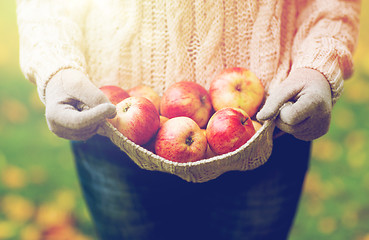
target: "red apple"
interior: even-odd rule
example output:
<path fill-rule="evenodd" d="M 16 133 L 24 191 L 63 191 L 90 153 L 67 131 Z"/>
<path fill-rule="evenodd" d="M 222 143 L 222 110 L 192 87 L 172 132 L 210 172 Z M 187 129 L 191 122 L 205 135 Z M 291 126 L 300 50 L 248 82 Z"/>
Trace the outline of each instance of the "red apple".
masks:
<path fill-rule="evenodd" d="M 125 136 L 132 141 L 139 145 L 143 145 L 147 143 L 156 133 L 160 125 L 160 117 L 158 112 L 153 103 L 147 99 L 143 97 L 129 97 L 117 104 L 117 114 L 115 118 L 108 120 L 113 126 Z"/>
<path fill-rule="evenodd" d="M 142 84 L 132 88 L 127 91 L 130 96 L 136 96 L 145 97 L 151 101 L 154 104 L 158 111 L 159 111 L 160 105 L 160 97 L 158 93 L 156 92 L 150 87 Z"/>
<path fill-rule="evenodd" d="M 217 154 L 222 154 L 236 150 L 244 144 L 255 134 L 255 130 L 250 117 L 244 110 L 237 108 L 224 108 L 218 111 L 211 117 L 207 126 L 206 131 L 207 140 L 211 149 Z"/>
<path fill-rule="evenodd" d="M 160 110 L 162 115 L 171 118 L 182 116 L 188 117 L 194 120 L 200 127 L 204 127 L 207 123 L 211 115 L 212 107 L 209 94 L 202 86 L 194 82 L 185 81 L 181 81 L 173 84 L 165 91 L 161 99 Z"/>
<path fill-rule="evenodd" d="M 129 97 L 129 95 L 125 90 L 118 86 L 112 85 L 105 85 L 101 87 L 100 88 L 100 89 L 108 98 L 112 104 L 116 105 L 123 100 Z"/>
<path fill-rule="evenodd" d="M 211 81 L 210 85 L 209 92 L 213 106 L 216 111 L 226 107 L 231 107 L 240 108 L 247 112 L 250 117 L 254 116 L 258 110 L 263 100 L 264 96 L 264 88 L 261 82 L 255 74 L 249 70 L 243 68 L 235 67 L 226 69 L 218 75 Z"/>
<path fill-rule="evenodd" d="M 156 154 L 171 161 L 184 163 L 187 162 L 191 162 L 199 160 L 203 158 L 206 150 L 207 145 L 207 141 L 199 126 L 197 125 L 195 121 L 190 118 L 186 117 L 176 117 L 168 120 L 163 125 L 159 130 L 156 137 L 155 144 L 155 150 Z"/>

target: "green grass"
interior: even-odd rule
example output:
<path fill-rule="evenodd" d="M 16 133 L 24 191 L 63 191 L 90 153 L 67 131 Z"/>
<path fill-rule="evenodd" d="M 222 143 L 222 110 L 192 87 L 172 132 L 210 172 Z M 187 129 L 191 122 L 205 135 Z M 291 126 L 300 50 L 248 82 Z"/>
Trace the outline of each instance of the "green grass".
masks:
<path fill-rule="evenodd" d="M 40 219 L 38 211 L 44 206 L 51 204 L 68 214 L 74 223 L 70 225 L 78 235 L 93 236 L 92 226 L 81 195 L 74 166 L 73 160 L 68 141 L 58 138 L 48 130 L 43 112 L 43 107 L 37 96 L 35 86 L 25 81 L 20 72 L 9 73 L 1 69 L 0 74 L 4 80 L 0 82 L 0 109 L 1 113 L 0 124 L 1 137 L 0 142 L 0 171 L 1 175 L 0 192 L 0 201 L 8 196 L 17 196 L 33 204 L 33 215 L 28 217 L 17 217 L 12 215 L 12 207 L 0 205 L 0 239 L 21 239 L 20 233 L 30 225 L 40 232 L 50 226 Z M 67 196 L 72 205 L 65 210 L 63 204 L 56 203 L 59 194 Z M 51 224 L 57 220 L 52 218 L 48 220 Z"/>

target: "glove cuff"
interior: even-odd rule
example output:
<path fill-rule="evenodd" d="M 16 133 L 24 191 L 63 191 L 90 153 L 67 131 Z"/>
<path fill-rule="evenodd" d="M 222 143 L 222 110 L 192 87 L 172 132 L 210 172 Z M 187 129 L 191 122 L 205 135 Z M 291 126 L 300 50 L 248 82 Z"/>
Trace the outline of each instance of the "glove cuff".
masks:
<path fill-rule="evenodd" d="M 318 66 L 314 65 L 296 64 L 292 67 L 292 70 L 295 70 L 297 68 L 308 68 L 316 70 L 323 74 L 326 78 L 331 88 L 332 104 L 334 105 L 340 97 L 343 91 L 344 83 L 344 79 L 342 75 L 342 71 L 340 69 L 337 65 L 336 61 L 331 62 L 333 63 L 327 63 L 323 65 Z"/>
<path fill-rule="evenodd" d="M 46 81 L 39 81 L 37 84 L 37 86 L 38 94 L 42 102 L 42 103 L 46 104 L 46 90 L 48 86 L 50 81 L 56 81 L 55 76 L 62 71 L 68 70 L 72 70 L 77 71 L 81 73 L 85 73 L 84 72 L 83 68 L 80 68 L 76 66 L 70 65 L 64 65 L 66 66 L 61 66 L 54 71 L 50 72 L 48 78 L 46 78 Z"/>
<path fill-rule="evenodd" d="M 348 50 L 342 47 L 339 49 L 333 48 L 334 44 L 330 39 L 322 39 L 319 41 L 311 43 L 307 43 L 302 47 L 305 51 L 297 53 L 293 61 L 292 69 L 301 68 L 310 68 L 316 70 L 320 72 L 325 76 L 329 83 L 331 87 L 332 93 L 332 103 L 335 104 L 339 98 L 343 91 L 344 80 L 350 77 L 353 71 L 353 65 L 351 55 Z"/>

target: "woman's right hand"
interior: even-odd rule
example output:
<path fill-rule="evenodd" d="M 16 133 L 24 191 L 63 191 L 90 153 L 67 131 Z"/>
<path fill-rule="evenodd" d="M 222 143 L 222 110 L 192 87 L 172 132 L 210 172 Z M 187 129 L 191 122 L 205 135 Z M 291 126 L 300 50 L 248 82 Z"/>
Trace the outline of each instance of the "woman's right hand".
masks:
<path fill-rule="evenodd" d="M 64 138 L 72 140 L 86 140 L 96 134 L 99 127 L 107 118 L 113 118 L 116 114 L 116 110 L 115 105 L 111 104 L 106 96 L 94 85 L 91 82 L 85 74 L 77 70 L 71 69 L 66 69 L 60 71 L 50 79 L 46 87 L 45 103 L 46 109 L 46 119 L 50 130 L 58 136 Z"/>

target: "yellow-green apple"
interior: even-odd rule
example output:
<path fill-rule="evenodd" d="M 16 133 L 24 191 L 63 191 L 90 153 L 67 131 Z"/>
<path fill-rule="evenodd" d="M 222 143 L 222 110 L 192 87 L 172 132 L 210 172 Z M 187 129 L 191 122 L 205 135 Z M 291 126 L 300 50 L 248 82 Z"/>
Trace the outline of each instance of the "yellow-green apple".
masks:
<path fill-rule="evenodd" d="M 257 76 L 251 71 L 247 69 L 238 67 L 232 67 L 224 70 L 213 79 L 210 84 L 209 92 L 213 106 L 216 111 L 226 107 L 233 107 L 240 108 L 247 112 L 249 116 L 253 117 L 258 110 L 263 100 L 264 96 L 264 89 L 263 85 Z"/>
<path fill-rule="evenodd" d="M 129 95 L 127 91 L 120 87 L 115 85 L 103 85 L 105 86 L 101 86 L 100 89 L 108 98 L 112 104 L 116 105 L 121 101 L 129 97 Z"/>
<path fill-rule="evenodd" d="M 236 150 L 244 144 L 255 134 L 255 130 L 250 117 L 243 109 L 237 108 L 228 107 L 217 111 L 210 119 L 207 126 L 206 130 L 206 134 L 207 140 L 211 149 L 217 154 L 222 154 Z"/>
<path fill-rule="evenodd" d="M 184 163 L 187 162 L 193 162 L 199 160 L 203 158 L 207 147 L 207 141 L 205 136 L 202 132 L 200 128 L 195 121 L 188 117 L 174 117 L 165 122 L 158 132 L 156 137 L 155 144 L 155 150 L 156 154 L 166 159 L 171 161 Z"/>
<path fill-rule="evenodd" d="M 142 146 L 146 149 L 154 153 L 155 153 L 155 144 L 156 134 L 154 134 L 154 135 L 150 140 L 149 142 Z M 160 115 L 160 121 L 159 130 L 168 119 L 169 121 L 169 118 L 165 117 Z"/>
<path fill-rule="evenodd" d="M 259 121 L 253 120 L 252 121 L 253 125 L 255 129 L 255 131 L 257 131 L 262 127 L 261 123 L 257 122 Z"/>
<path fill-rule="evenodd" d="M 160 115 L 160 127 L 162 127 L 165 122 L 169 120 L 170 119 L 164 116 Z"/>
<path fill-rule="evenodd" d="M 158 93 L 152 88 L 146 85 L 142 84 L 139 85 L 127 90 L 128 94 L 131 96 L 136 96 L 145 97 L 151 101 L 154 104 L 158 111 L 159 111 L 160 103 L 160 97 Z"/>
<path fill-rule="evenodd" d="M 156 108 L 153 103 L 146 98 L 142 97 L 128 97 L 116 105 L 117 110 L 117 114 L 115 118 L 108 120 L 112 125 L 126 137 L 135 143 L 139 145 L 143 145 L 147 143 L 156 133 L 159 128 L 160 124 L 160 117 L 158 112 Z"/>
<path fill-rule="evenodd" d="M 160 107 L 161 115 L 171 118 L 182 116 L 188 117 L 194 120 L 200 127 L 205 127 L 211 115 L 212 107 L 210 98 L 209 94 L 206 89 L 199 84 L 194 82 L 186 81 L 182 81 L 172 84 L 163 94 L 161 100 Z"/>
<path fill-rule="evenodd" d="M 213 151 L 212 150 L 209 145 L 210 144 L 207 144 L 207 148 L 205 153 L 204 155 L 204 159 L 210 158 L 216 156 L 217 154 Z M 205 137 L 206 137 L 206 129 L 201 129 Z"/>

